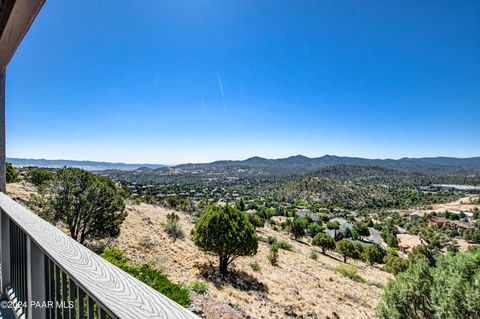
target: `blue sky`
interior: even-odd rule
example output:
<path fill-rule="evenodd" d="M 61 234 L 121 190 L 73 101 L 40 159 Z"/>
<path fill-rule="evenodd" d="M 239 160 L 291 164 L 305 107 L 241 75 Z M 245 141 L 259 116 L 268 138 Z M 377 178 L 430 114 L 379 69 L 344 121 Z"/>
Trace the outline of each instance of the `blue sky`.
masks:
<path fill-rule="evenodd" d="M 461 157 L 480 156 L 480 1 L 348 1 L 316 0 L 216 1 L 156 0 L 74 1 L 48 0 L 9 66 L 7 77 L 7 156 L 14 157 L 164 163 L 201 162 L 223 159 L 242 159 L 252 156 L 275 158 L 299 154 L 314 156 L 329 154 L 378 158 L 394 158 L 444 155 Z"/>

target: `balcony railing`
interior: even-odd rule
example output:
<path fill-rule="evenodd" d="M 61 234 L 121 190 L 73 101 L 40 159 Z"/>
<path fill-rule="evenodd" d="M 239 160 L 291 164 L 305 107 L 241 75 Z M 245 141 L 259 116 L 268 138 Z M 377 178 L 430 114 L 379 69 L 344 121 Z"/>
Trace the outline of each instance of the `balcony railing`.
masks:
<path fill-rule="evenodd" d="M 16 305 L 15 314 L 18 318 L 34 318 L 91 319 L 116 318 L 121 319 L 176 318 L 199 318 L 184 308 L 110 263 L 80 244 L 46 221 L 35 215 L 3 193 L 0 193 L 1 233 L 1 287 L 11 301 L 11 305 Z"/>

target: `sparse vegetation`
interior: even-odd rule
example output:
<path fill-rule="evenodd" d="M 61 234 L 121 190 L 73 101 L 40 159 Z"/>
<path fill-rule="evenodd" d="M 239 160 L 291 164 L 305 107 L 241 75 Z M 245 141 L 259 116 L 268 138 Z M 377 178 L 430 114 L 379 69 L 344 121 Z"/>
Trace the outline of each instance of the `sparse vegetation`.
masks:
<path fill-rule="evenodd" d="M 271 245 L 270 248 L 269 252 L 268 257 L 269 262 L 274 266 L 278 266 L 279 258 L 278 249 L 279 251 L 278 245 L 275 243 Z"/>
<path fill-rule="evenodd" d="M 167 221 L 163 226 L 166 233 L 174 240 L 181 238 L 183 238 L 184 234 L 179 223 L 179 217 L 176 213 L 172 212 L 168 214 L 167 215 Z"/>
<path fill-rule="evenodd" d="M 365 278 L 364 278 L 357 273 L 357 267 L 356 267 L 352 265 L 338 265 L 335 269 L 336 271 L 344 276 L 349 278 L 357 282 L 359 282 L 363 283 L 367 282 Z"/>
<path fill-rule="evenodd" d="M 250 263 L 250 267 L 251 267 L 253 271 L 258 272 L 262 271 L 261 270 L 261 268 L 258 262 L 258 261 L 255 260 Z"/>
<path fill-rule="evenodd" d="M 205 295 L 209 293 L 209 289 L 208 285 L 204 282 L 202 281 L 196 280 L 192 282 L 191 282 L 188 288 L 199 294 Z"/>

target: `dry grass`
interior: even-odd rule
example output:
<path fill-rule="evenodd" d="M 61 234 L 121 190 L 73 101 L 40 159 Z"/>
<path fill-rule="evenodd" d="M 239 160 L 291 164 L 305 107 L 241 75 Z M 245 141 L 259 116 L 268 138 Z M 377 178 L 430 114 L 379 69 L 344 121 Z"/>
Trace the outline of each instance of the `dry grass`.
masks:
<path fill-rule="evenodd" d="M 232 268 L 234 274 L 226 280 L 220 280 L 209 264 L 216 265 L 218 260 L 199 251 L 190 239 L 190 233 L 196 221 L 190 216 L 178 212 L 180 224 L 185 234 L 185 238 L 174 241 L 165 232 L 162 226 L 170 210 L 145 204 L 133 205 L 128 204 L 127 208 L 129 213 L 123 225 L 121 234 L 116 243 L 133 263 L 153 262 L 168 275 L 172 281 L 188 285 L 196 280 L 204 280 L 209 288 L 209 296 L 194 298 L 194 302 L 201 308 L 205 306 L 204 312 L 205 318 L 241 318 L 241 312 L 247 313 L 253 318 L 292 318 L 296 316 L 302 318 L 325 318 L 335 313 L 341 318 L 373 318 L 374 309 L 382 293 L 382 287 L 390 277 L 389 274 L 360 262 L 350 262 L 357 267 L 358 274 L 366 279 L 366 283 L 356 282 L 338 273 L 335 269 L 342 264 L 340 256 L 334 254 L 326 256 L 319 253 L 316 260 L 310 258 L 312 247 L 308 243 L 291 240 L 288 235 L 274 231 L 269 226 L 258 230 L 259 235 L 266 237 L 270 235 L 291 242 L 293 251 L 279 250 L 279 266 L 273 266 L 268 262 L 269 244 L 260 241 L 257 256 L 237 259 Z M 32 189 L 18 184 L 10 184 L 7 189 L 16 197 L 20 197 L 27 201 Z M 226 307 L 240 309 L 227 315 L 219 310 Z M 254 271 L 251 266 L 252 261 L 257 261 L 261 271 Z"/>
<path fill-rule="evenodd" d="M 257 230 L 262 237 L 272 235 L 292 243 L 293 251 L 279 250 L 279 266 L 273 266 L 268 262 L 269 245 L 260 241 L 257 256 L 238 259 L 234 264 L 234 271 L 240 274 L 235 280 L 242 280 L 242 274 L 246 275 L 245 284 L 247 288 L 241 289 L 230 283 L 218 282 L 208 282 L 211 296 L 218 301 L 236 305 L 254 318 L 283 318 L 288 317 L 287 313 L 310 318 L 331 316 L 334 311 L 342 318 L 373 318 L 373 311 L 382 293 L 382 287 L 391 275 L 360 262 L 353 262 L 358 268 L 358 273 L 369 282 L 380 283 L 376 285 L 355 282 L 337 273 L 334 268 L 342 264 L 338 255 L 326 256 L 319 254 L 317 260 L 309 258 L 312 246 L 292 240 L 285 234 L 273 231 L 270 227 Z M 204 265 L 216 265 L 218 260 L 199 251 L 189 237 L 194 221 L 192 217 L 179 213 L 182 228 L 187 236 L 183 239 L 173 242 L 162 229 L 161 224 L 164 223 L 169 210 L 145 204 L 128 206 L 129 214 L 124 224 L 118 243 L 132 261 L 143 262 L 153 257 L 160 268 L 164 269 L 173 281 L 188 284 L 193 281 L 204 278 Z M 149 250 L 138 244 L 140 238 L 147 235 L 159 244 Z M 255 284 L 250 282 L 251 278 L 265 287 L 266 291 L 255 289 Z M 254 271 L 250 265 L 256 259 L 262 272 Z M 252 290 L 247 290 L 250 284 Z"/>

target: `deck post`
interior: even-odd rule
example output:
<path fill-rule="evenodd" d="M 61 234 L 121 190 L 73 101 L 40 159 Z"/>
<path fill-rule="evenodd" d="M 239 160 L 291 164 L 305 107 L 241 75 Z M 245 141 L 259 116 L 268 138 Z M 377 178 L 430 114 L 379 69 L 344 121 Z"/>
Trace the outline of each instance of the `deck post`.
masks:
<path fill-rule="evenodd" d="M 6 75 L 5 74 L 5 70 L 0 72 L 0 192 L 6 193 L 6 144 L 5 123 L 5 79 Z"/>
<path fill-rule="evenodd" d="M 28 318 L 46 318 L 46 309 L 40 305 L 46 300 L 46 288 L 45 265 L 45 256 L 42 250 L 27 236 L 27 303 L 28 301 L 27 310 Z M 33 306 L 32 303 L 37 303 L 37 307 Z"/>
<path fill-rule="evenodd" d="M 0 221 L 1 225 L 0 228 L 1 232 L 0 236 L 1 242 L 1 260 L 0 258 L 1 266 L 1 292 L 2 294 L 6 292 L 8 286 L 10 286 L 11 282 L 10 256 L 10 220 L 8 216 L 0 209 L 1 216 Z"/>

